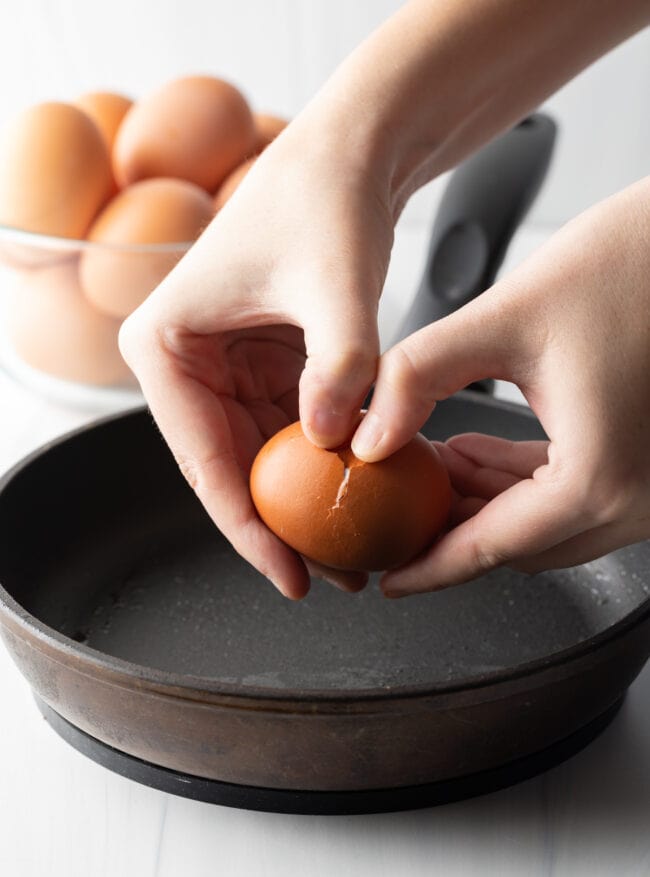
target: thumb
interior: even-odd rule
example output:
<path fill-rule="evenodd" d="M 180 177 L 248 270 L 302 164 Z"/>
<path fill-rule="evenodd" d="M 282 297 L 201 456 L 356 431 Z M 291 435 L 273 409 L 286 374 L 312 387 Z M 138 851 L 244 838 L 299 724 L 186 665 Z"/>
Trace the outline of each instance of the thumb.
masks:
<path fill-rule="evenodd" d="M 455 313 L 415 332 L 386 352 L 380 360 L 376 385 L 369 409 L 354 436 L 352 446 L 355 455 L 368 462 L 383 459 L 403 446 L 425 423 L 437 401 L 446 398 L 474 381 L 487 377 L 514 380 L 514 366 L 518 358 L 518 324 L 499 295 L 491 295 L 491 290 Z"/>
<path fill-rule="evenodd" d="M 300 417 L 305 434 L 314 443 L 322 447 L 334 447 L 349 440 L 358 422 L 360 409 L 376 376 L 379 354 L 379 343 L 376 306 L 355 301 L 353 310 L 344 312 L 332 308 L 309 316 L 303 323 L 307 358 L 299 387 Z"/>

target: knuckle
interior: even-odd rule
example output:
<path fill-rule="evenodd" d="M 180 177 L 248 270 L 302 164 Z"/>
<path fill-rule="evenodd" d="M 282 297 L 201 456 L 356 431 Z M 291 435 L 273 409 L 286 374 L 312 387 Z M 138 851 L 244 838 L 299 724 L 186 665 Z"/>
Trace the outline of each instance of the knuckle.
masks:
<path fill-rule="evenodd" d="M 137 310 L 124 320 L 119 330 L 118 337 L 118 344 L 120 352 L 127 363 L 132 367 L 158 343 L 158 335 L 154 326 L 142 318 Z"/>
<path fill-rule="evenodd" d="M 183 456 L 175 455 L 175 459 L 181 473 L 189 485 L 195 493 L 199 493 L 201 486 L 201 466 L 194 460 Z"/>
<path fill-rule="evenodd" d="M 551 511 L 555 508 L 559 511 L 569 508 L 573 511 L 574 517 L 590 519 L 594 511 L 594 479 L 588 474 L 588 470 L 584 465 L 578 466 L 575 460 L 558 454 L 552 443 L 549 447 L 548 462 L 539 467 L 533 475 L 534 480 L 538 483 L 543 490 L 543 497 L 544 501 Z"/>
<path fill-rule="evenodd" d="M 325 391 L 341 404 L 346 404 L 351 400 L 357 398 L 361 392 L 365 393 L 376 378 L 378 367 L 378 358 L 371 350 L 359 347 L 343 349 L 334 358 L 330 355 L 312 355 L 307 359 L 301 380 L 303 390 L 308 387 L 313 391 Z"/>
<path fill-rule="evenodd" d="M 583 461 L 581 466 L 556 464 L 543 468 L 549 502 L 561 510 L 569 505 L 576 520 L 595 526 L 613 523 L 621 519 L 628 512 L 635 494 L 637 479 L 624 471 L 611 469 L 605 470 L 602 463 Z"/>
<path fill-rule="evenodd" d="M 389 350 L 384 356 L 381 367 L 381 377 L 384 381 L 398 397 L 408 399 L 410 405 L 420 409 L 429 409 L 433 401 L 425 379 L 406 344 L 400 344 Z"/>
<path fill-rule="evenodd" d="M 355 378 L 357 380 L 374 378 L 377 367 L 377 356 L 375 352 L 370 350 L 366 347 L 360 345 L 349 347 L 342 351 L 336 362 L 333 364 L 335 373 L 342 376 Z"/>
<path fill-rule="evenodd" d="M 246 557 L 250 555 L 250 548 L 248 530 L 248 526 L 241 525 L 235 529 L 230 530 L 226 535 L 233 549 L 242 557 Z M 264 575 L 268 577 L 269 571 L 266 565 L 258 563 L 258 570 Z"/>
<path fill-rule="evenodd" d="M 118 344 L 121 355 L 127 363 L 131 363 L 136 346 L 135 337 L 137 334 L 137 329 L 134 324 L 132 317 L 128 317 L 122 324 L 119 330 L 118 337 Z"/>
<path fill-rule="evenodd" d="M 486 573 L 507 563 L 508 559 L 505 553 L 497 551 L 494 547 L 486 544 L 478 544 L 474 546 L 473 555 L 475 568 L 481 573 Z"/>
<path fill-rule="evenodd" d="M 598 459 L 592 469 L 590 480 L 592 501 L 598 522 L 608 524 L 617 522 L 633 514 L 640 507 L 647 507 L 647 498 L 650 486 L 650 472 L 647 464 L 645 447 L 639 455 L 635 448 L 624 449 L 619 447 L 606 448 L 599 452 Z"/>
<path fill-rule="evenodd" d="M 619 521 L 628 514 L 632 505 L 632 499 L 635 494 L 636 483 L 615 477 L 602 479 L 599 483 L 593 486 L 591 493 L 591 503 L 590 510 L 594 525 L 611 524 Z"/>
<path fill-rule="evenodd" d="M 470 519 L 471 523 L 471 528 L 469 537 L 471 549 L 471 555 L 474 569 L 480 574 L 486 573 L 509 562 L 511 558 L 509 554 L 488 541 L 483 534 L 477 533 L 477 529 L 475 519 Z"/>
<path fill-rule="evenodd" d="M 336 365 L 336 371 L 341 374 L 358 379 L 373 378 L 377 369 L 377 356 L 371 351 L 362 347 L 352 347 L 343 351 Z"/>
<path fill-rule="evenodd" d="M 202 459 L 174 450 L 174 458 L 181 472 L 196 494 L 205 496 L 209 493 L 215 500 L 227 502 L 228 498 L 228 489 L 224 482 L 224 468 L 228 469 L 232 465 L 234 455 L 231 450 L 225 448 L 214 450 L 211 454 Z"/>
<path fill-rule="evenodd" d="M 383 364 L 384 379 L 390 383 L 396 389 L 411 392 L 419 387 L 419 375 L 410 355 L 408 349 L 405 345 L 398 345 L 387 352 L 384 357 Z"/>

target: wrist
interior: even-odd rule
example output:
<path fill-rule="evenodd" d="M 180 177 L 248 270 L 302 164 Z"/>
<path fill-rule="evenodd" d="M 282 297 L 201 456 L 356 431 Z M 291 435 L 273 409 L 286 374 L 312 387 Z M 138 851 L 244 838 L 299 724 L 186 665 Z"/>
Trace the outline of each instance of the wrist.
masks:
<path fill-rule="evenodd" d="M 332 187 L 342 187 L 349 194 L 351 203 L 355 192 L 380 205 L 392 227 L 399 216 L 394 209 L 392 186 L 396 164 L 399 158 L 401 144 L 391 131 L 383 128 L 380 114 L 364 111 L 357 100 L 331 90 L 328 86 L 295 118 L 273 147 L 279 160 L 294 173 L 297 167 L 307 171 L 308 176 L 329 182 Z"/>
<path fill-rule="evenodd" d="M 348 172 L 367 181 L 383 203 L 394 224 L 411 194 L 444 170 L 444 158 L 445 132 L 426 131 L 421 134 L 411 126 L 404 124 L 397 114 L 393 114 L 388 107 L 378 105 L 370 96 L 358 95 L 350 96 L 333 89 L 324 91 L 310 109 L 313 113 L 314 136 L 319 138 L 320 147 L 329 153 L 343 173 Z"/>
<path fill-rule="evenodd" d="M 582 68 L 645 24 L 650 17 L 646 0 L 576 0 L 568 6 L 564 0 L 532 0 L 524 5 L 518 0 L 411 0 L 369 37 L 343 63 L 301 115 L 315 122 L 313 135 L 347 164 L 373 176 L 394 222 L 411 194 L 422 185 L 450 168 L 508 126 L 518 121 Z"/>

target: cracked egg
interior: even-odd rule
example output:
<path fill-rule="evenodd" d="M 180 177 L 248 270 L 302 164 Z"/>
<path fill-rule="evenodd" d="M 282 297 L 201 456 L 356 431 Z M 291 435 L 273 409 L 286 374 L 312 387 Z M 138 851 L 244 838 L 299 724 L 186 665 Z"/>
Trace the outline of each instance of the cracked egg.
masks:
<path fill-rule="evenodd" d="M 420 433 L 388 459 L 368 464 L 355 457 L 349 445 L 330 450 L 318 448 L 305 437 L 299 421 L 276 433 L 259 451 L 250 472 L 250 489 L 258 514 L 267 526 L 288 545 L 309 559 L 333 568 L 368 571 L 389 569 L 407 563 L 434 541 L 448 520 L 452 491 L 446 470 L 434 446 Z"/>

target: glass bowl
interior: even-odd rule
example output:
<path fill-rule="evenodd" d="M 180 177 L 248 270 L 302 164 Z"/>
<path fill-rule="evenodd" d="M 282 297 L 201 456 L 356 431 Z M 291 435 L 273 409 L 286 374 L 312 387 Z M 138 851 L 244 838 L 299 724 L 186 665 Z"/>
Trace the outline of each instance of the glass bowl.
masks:
<path fill-rule="evenodd" d="M 137 382 L 120 355 L 117 340 L 119 328 L 126 316 L 139 305 L 189 249 L 193 242 L 117 245 L 54 237 L 0 225 L 0 364 L 17 380 L 52 399 L 87 408 L 102 410 L 138 403 L 142 398 Z"/>

